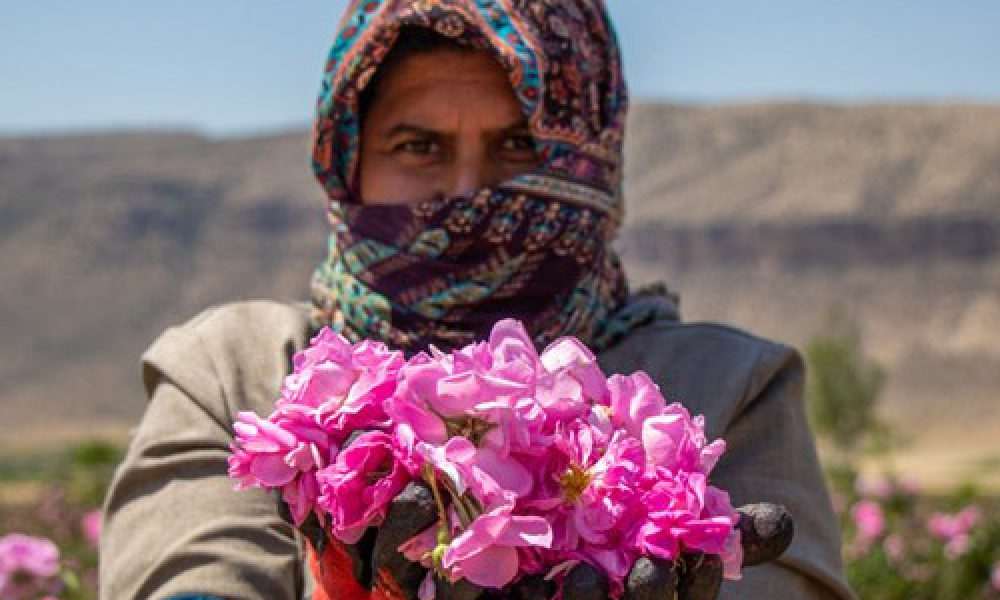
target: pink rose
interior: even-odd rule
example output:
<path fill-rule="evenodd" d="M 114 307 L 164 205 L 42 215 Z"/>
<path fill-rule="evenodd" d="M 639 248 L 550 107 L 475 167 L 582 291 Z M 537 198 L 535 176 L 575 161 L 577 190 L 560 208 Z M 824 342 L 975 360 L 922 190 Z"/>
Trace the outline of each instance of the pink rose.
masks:
<path fill-rule="evenodd" d="M 732 506 L 729 493 L 709 485 L 706 490 L 705 501 L 702 518 L 709 518 L 724 517 L 729 519 L 731 527 L 723 543 L 723 550 L 721 554 L 724 570 L 724 578 L 732 580 L 740 580 L 743 560 L 743 550 L 740 531 L 735 526 L 739 520 L 739 515 Z"/>
<path fill-rule="evenodd" d="M 645 470 L 645 455 L 640 442 L 621 431 L 615 433 L 609 441 L 592 426 L 580 423 L 575 426 L 557 429 L 554 444 L 544 471 L 557 475 L 555 481 L 544 487 L 544 494 L 536 495 L 531 505 L 541 510 L 553 525 L 554 533 L 553 553 L 546 562 L 554 564 L 574 559 L 584 559 L 601 567 L 608 575 L 615 595 L 621 591 L 624 579 L 639 553 L 634 542 L 637 526 L 645 511 L 640 503 L 641 479 Z"/>
<path fill-rule="evenodd" d="M 537 547 L 548 548 L 552 542 L 552 531 L 548 522 L 542 517 L 513 515 L 507 506 L 480 516 L 455 538 L 444 553 L 441 564 L 455 577 L 463 577 L 473 583 L 485 587 L 499 588 L 512 581 L 519 574 L 519 558 L 517 547 Z"/>
<path fill-rule="evenodd" d="M 565 421 L 582 417 L 588 413 L 591 405 L 597 403 L 605 405 L 608 401 L 608 383 L 593 353 L 577 339 L 566 337 L 553 341 L 540 355 L 541 370 L 537 397 L 552 425 L 556 421 Z"/>
<path fill-rule="evenodd" d="M 231 447 L 233 453 L 229 458 L 229 474 L 237 479 L 236 490 L 257 487 L 268 489 L 281 489 L 284 499 L 289 505 L 296 525 L 304 522 L 312 508 L 318 494 L 318 485 L 315 478 L 316 471 L 326 466 L 337 452 L 329 437 L 310 416 L 309 411 L 303 412 L 293 406 L 275 413 L 270 419 L 263 419 L 251 412 L 240 412 L 234 427 L 236 435 Z"/>
<path fill-rule="evenodd" d="M 496 323 L 491 331 L 487 345 L 492 359 L 491 364 L 495 368 L 518 371 L 522 372 L 525 379 L 531 378 L 542 369 L 541 362 L 531 337 L 520 322 L 512 319 L 505 319 Z"/>
<path fill-rule="evenodd" d="M 706 477 L 700 473 L 681 473 L 670 477 L 664 477 L 654 485 L 644 498 L 644 504 L 649 510 L 648 518 L 640 530 L 639 544 L 646 552 L 667 560 L 672 560 L 685 550 L 694 550 L 710 554 L 722 555 L 733 550 L 726 545 L 735 521 L 735 513 L 725 514 L 713 514 L 705 511 L 708 488 Z M 713 498 L 713 503 L 722 504 L 722 498 Z"/>
<path fill-rule="evenodd" d="M 312 340 L 312 345 L 296 354 L 293 373 L 286 377 L 277 405 L 280 410 L 290 405 L 303 409 L 311 409 L 315 419 L 337 441 L 343 441 L 351 431 L 387 426 L 383 405 L 385 400 L 393 394 L 397 385 L 398 373 L 404 362 L 403 353 L 389 350 L 383 343 L 366 340 L 353 345 L 340 335 L 324 327 Z"/>
<path fill-rule="evenodd" d="M 640 371 L 629 376 L 613 375 L 608 379 L 608 384 L 610 401 L 611 421 L 616 428 L 624 430 L 634 437 L 642 438 L 643 425 L 647 419 L 661 415 L 665 412 L 667 404 L 658 387 L 646 373 Z"/>
<path fill-rule="evenodd" d="M 385 402 L 386 413 L 400 432 L 402 439 L 442 446 L 449 437 L 459 436 L 467 438 L 478 447 L 492 449 L 505 458 L 515 449 L 530 449 L 541 430 L 545 416 L 533 398 L 535 391 L 535 366 L 529 361 L 501 363 L 495 360 L 494 353 L 487 343 L 469 345 L 447 355 L 433 356 L 424 354 L 413 357 L 400 371 L 400 381 L 396 394 Z M 515 356 L 520 354 L 501 344 L 507 354 Z"/>
<path fill-rule="evenodd" d="M 665 408 L 662 414 L 647 418 L 642 425 L 641 438 L 649 459 L 651 466 L 666 469 L 673 472 L 699 472 L 706 475 L 712 470 L 725 449 L 725 443 L 720 439 L 708 445 L 704 430 L 704 418 L 700 415 L 692 418 L 686 408 L 678 403 L 673 403 Z"/>
<path fill-rule="evenodd" d="M 493 327 L 488 339 L 445 353 L 433 348 L 409 359 L 372 340 L 354 344 L 325 328 L 294 359 L 294 372 L 285 379 L 276 408 L 268 419 L 240 412 L 229 470 L 240 488 L 280 489 L 298 524 L 314 511 L 332 536 L 348 544 L 357 541 L 368 527 L 380 525 L 395 495 L 417 477 L 433 487 L 441 521 L 402 545 L 401 552 L 452 579 L 465 578 L 484 587 L 500 587 L 527 573 L 544 573 L 557 579 L 581 560 L 599 567 L 610 579 L 612 596 L 619 596 L 631 565 L 641 555 L 671 559 L 688 550 L 721 555 L 726 579 L 739 579 L 742 557 L 736 515 L 727 493 L 708 485 L 708 476 L 725 450 L 725 442 L 707 440 L 704 420 L 677 403 L 667 404 L 654 381 L 644 373 L 605 377 L 592 351 L 575 338 L 560 338 L 539 353 L 521 322 L 503 319 Z M 433 596 L 433 579 L 426 579 L 420 590 L 420 598 Z M 960 528 L 973 519 L 955 517 Z"/>
<path fill-rule="evenodd" d="M 392 501 L 412 479 L 399 448 L 390 435 L 380 431 L 364 432 L 338 455 L 335 463 L 320 471 L 317 476 L 321 492 L 317 502 L 317 506 L 329 514 L 331 531 L 336 538 L 345 543 L 354 543 L 358 541 L 367 527 L 380 525 Z"/>

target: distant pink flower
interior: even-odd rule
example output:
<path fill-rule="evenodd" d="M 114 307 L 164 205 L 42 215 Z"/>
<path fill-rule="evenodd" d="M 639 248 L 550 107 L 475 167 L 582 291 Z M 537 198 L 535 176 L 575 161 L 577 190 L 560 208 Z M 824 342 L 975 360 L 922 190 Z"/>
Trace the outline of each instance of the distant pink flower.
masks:
<path fill-rule="evenodd" d="M 941 539 L 949 539 L 958 533 L 953 517 L 944 513 L 936 512 L 928 519 L 927 526 L 929 531 L 935 536 Z"/>
<path fill-rule="evenodd" d="M 55 544 L 48 539 L 13 533 L 0 538 L 0 563 L 3 567 L 3 573 L 10 573 L 20 571 L 38 577 L 50 577 L 56 575 L 59 570 L 59 551 Z"/>
<path fill-rule="evenodd" d="M 943 513 L 934 513 L 928 521 L 928 528 L 933 535 L 937 537 L 945 543 L 945 552 L 950 558 L 955 558 L 965 553 L 968 549 L 970 542 L 970 532 L 980 520 L 982 515 L 981 511 L 976 505 L 969 505 L 954 515 L 950 515 Z"/>
<path fill-rule="evenodd" d="M 356 543 L 367 527 L 379 525 L 384 518 L 391 502 L 403 489 L 412 478 L 402 458 L 402 454 L 391 436 L 381 431 L 370 431 L 362 434 L 337 456 L 335 463 L 319 471 L 317 477 L 321 492 L 317 502 L 318 507 L 329 514 L 331 531 L 336 538 L 345 543 Z"/>
<path fill-rule="evenodd" d="M 102 521 L 102 512 L 99 508 L 88 512 L 84 515 L 81 521 L 81 528 L 85 539 L 92 548 L 97 548 L 99 545 Z"/>
<path fill-rule="evenodd" d="M 878 474 L 866 477 L 858 477 L 856 487 L 859 494 L 865 497 L 873 498 L 884 501 L 889 499 L 893 495 L 894 488 L 892 480 L 887 476 L 883 474 Z"/>
<path fill-rule="evenodd" d="M 898 563 L 903 559 L 904 553 L 904 542 L 902 536 L 896 533 L 894 533 L 887 536 L 883 542 L 883 548 L 890 560 Z"/>
<path fill-rule="evenodd" d="M 982 520 L 982 511 L 978 506 L 972 505 L 968 505 L 959 512 L 956 516 L 956 520 L 959 526 L 963 531 L 968 532 Z"/>
<path fill-rule="evenodd" d="M 883 534 L 885 530 L 885 517 L 881 506 L 876 502 L 868 500 L 862 500 L 855 505 L 852 510 L 852 516 L 858 531 L 858 535 L 859 539 L 869 542 L 877 538 Z"/>
<path fill-rule="evenodd" d="M 57 593 L 61 586 L 57 576 L 59 572 L 59 549 L 48 539 L 13 533 L 0 538 L 0 598 L 7 600 L 26 600 L 47 594 Z"/>
<path fill-rule="evenodd" d="M 971 539 L 969 535 L 964 533 L 955 536 L 948 540 L 945 545 L 945 551 L 948 557 L 953 559 L 965 554 L 969 547 Z"/>
<path fill-rule="evenodd" d="M 1000 591 L 1000 562 L 994 565 L 991 576 L 991 584 L 994 590 Z"/>
<path fill-rule="evenodd" d="M 898 485 L 899 491 L 908 496 L 913 496 L 917 494 L 921 491 L 921 485 L 919 481 L 912 477 L 904 477 L 899 480 Z"/>
<path fill-rule="evenodd" d="M 954 542 L 952 549 L 960 554 L 964 552 L 964 548 L 967 544 L 967 539 L 963 542 L 960 538 L 967 535 L 980 520 L 982 514 L 980 509 L 974 505 L 969 505 L 954 515 L 944 513 L 935 513 L 928 519 L 928 529 L 935 536 L 947 543 Z"/>

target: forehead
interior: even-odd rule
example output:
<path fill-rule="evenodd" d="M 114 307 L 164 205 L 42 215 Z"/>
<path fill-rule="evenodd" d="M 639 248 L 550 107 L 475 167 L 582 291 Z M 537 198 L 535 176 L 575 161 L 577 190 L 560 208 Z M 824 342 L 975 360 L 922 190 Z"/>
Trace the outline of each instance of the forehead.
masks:
<path fill-rule="evenodd" d="M 479 51 L 462 53 L 445 51 L 409 56 L 400 61 L 379 84 L 368 118 L 368 127 L 387 128 L 403 123 L 435 129 L 447 129 L 462 124 L 475 123 L 484 129 L 509 127 L 524 122 L 523 108 L 516 99 L 506 72 L 489 53 Z"/>

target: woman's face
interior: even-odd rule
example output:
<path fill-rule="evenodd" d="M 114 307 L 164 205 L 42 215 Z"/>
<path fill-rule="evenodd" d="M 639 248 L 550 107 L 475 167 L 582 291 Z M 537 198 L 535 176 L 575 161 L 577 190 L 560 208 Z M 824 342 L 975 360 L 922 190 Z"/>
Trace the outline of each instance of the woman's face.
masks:
<path fill-rule="evenodd" d="M 405 57 L 382 79 L 362 126 L 360 158 L 360 196 L 364 204 L 406 204 L 434 198 L 467 195 L 533 169 L 538 163 L 530 130 L 504 70 L 491 55 L 480 51 L 459 52 L 442 51 Z"/>

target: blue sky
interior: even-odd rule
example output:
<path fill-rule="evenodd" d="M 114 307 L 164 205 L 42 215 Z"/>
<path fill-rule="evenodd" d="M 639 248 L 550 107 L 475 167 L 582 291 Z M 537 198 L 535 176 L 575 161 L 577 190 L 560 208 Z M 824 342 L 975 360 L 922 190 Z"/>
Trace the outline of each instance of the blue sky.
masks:
<path fill-rule="evenodd" d="M 168 2 L 125 0 L 0 0 L 0 133 L 124 127 L 191 127 L 215 133 L 237 133 L 300 126 L 309 122 L 322 64 L 346 0 L 175 0 Z M 777 98 L 846 101 L 1000 101 L 1000 0 L 608 0 L 622 42 L 630 84 L 635 98 L 698 102 L 723 102 Z"/>

